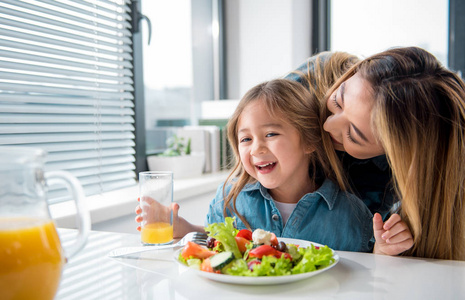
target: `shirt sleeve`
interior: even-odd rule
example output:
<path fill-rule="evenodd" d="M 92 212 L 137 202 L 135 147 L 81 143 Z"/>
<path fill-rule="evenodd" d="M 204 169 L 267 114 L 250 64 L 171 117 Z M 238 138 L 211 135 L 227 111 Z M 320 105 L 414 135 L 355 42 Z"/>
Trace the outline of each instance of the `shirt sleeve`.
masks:
<path fill-rule="evenodd" d="M 205 221 L 205 226 L 212 223 L 217 223 L 224 222 L 223 208 L 224 204 L 223 189 L 223 184 L 221 184 L 217 189 L 217 191 L 215 197 L 210 203 L 208 212 Z"/>

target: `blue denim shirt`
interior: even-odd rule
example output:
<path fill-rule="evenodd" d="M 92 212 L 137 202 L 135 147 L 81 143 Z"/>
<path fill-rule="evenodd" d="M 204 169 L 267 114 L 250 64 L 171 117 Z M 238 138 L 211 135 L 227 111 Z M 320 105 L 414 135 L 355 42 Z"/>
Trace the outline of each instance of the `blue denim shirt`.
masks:
<path fill-rule="evenodd" d="M 366 252 L 373 252 L 373 243 L 372 214 L 364 203 L 354 195 L 341 191 L 337 185 L 327 178 L 316 192 L 305 194 L 300 200 L 284 226 L 281 215 L 267 189 L 258 182 L 246 185 L 239 195 L 236 201 L 236 209 L 247 221 L 253 230 L 260 228 L 275 233 L 277 237 L 293 238 L 307 240 L 326 245 L 335 250 Z M 215 199 L 210 204 L 209 211 L 206 218 L 206 224 L 224 222 L 223 208 L 224 204 L 223 185 L 219 186 Z M 243 222 L 236 215 L 236 225 L 238 229 L 246 228 Z M 226 194 L 230 191 L 231 185 L 227 185 Z"/>

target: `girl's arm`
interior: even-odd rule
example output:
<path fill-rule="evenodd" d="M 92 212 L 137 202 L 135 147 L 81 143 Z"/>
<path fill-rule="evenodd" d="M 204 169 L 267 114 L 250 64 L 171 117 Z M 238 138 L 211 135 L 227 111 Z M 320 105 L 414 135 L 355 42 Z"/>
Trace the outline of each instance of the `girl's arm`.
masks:
<path fill-rule="evenodd" d="M 409 249 L 413 246 L 413 237 L 406 223 L 402 221 L 398 214 L 393 214 L 384 224 L 380 213 L 375 213 L 373 220 L 373 227 L 374 235 L 376 240 L 373 253 L 377 254 L 392 255 L 398 255 Z"/>

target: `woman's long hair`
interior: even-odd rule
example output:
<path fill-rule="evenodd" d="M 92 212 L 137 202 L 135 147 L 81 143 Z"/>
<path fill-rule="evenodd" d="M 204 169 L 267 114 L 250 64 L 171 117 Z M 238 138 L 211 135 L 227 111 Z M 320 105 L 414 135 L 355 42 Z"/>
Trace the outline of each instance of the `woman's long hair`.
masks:
<path fill-rule="evenodd" d="M 231 184 L 231 188 L 229 192 L 225 197 L 225 203 L 223 211 L 224 216 L 230 215 L 230 212 L 234 212 L 250 230 L 250 227 L 247 221 L 236 209 L 236 200 L 239 194 L 246 184 L 255 182 L 255 179 L 245 171 L 240 160 L 238 145 L 238 138 L 237 125 L 244 109 L 251 103 L 257 101 L 262 101 L 265 105 L 267 111 L 274 117 L 285 121 L 297 129 L 300 135 L 302 144 L 306 147 L 310 147 L 316 151 L 308 154 L 310 158 L 309 169 L 309 175 L 311 179 L 315 180 L 317 172 L 329 173 L 329 166 L 325 157 L 325 153 L 321 142 L 320 123 L 320 105 L 317 99 L 301 84 L 294 81 L 283 79 L 275 79 L 258 85 L 249 90 L 242 98 L 227 125 L 227 134 L 229 143 L 233 150 L 235 158 L 235 165 L 226 181 Z M 226 184 L 223 188 L 223 194 L 226 194 L 225 190 Z"/>
<path fill-rule="evenodd" d="M 327 108 L 327 99 L 328 91 L 340 77 L 360 60 L 357 56 L 344 52 L 325 52 L 321 52 L 309 58 L 307 62 L 305 71 L 297 70 L 289 74 L 297 76 L 297 80 L 305 86 L 319 101 L 321 114 L 320 116 L 321 124 L 320 130 L 324 149 L 327 158 L 331 166 L 331 170 L 327 177 L 336 182 L 343 191 L 350 191 L 350 187 L 340 161 L 335 151 L 334 146 L 329 134 L 323 128 L 323 124 L 329 115 Z"/>
<path fill-rule="evenodd" d="M 401 200 L 400 213 L 402 218 L 409 226 L 414 237 L 414 246 L 404 254 L 414 256 L 431 258 L 465 260 L 465 84 L 459 76 L 443 67 L 433 55 L 420 48 L 410 47 L 391 49 L 367 58 L 355 66 L 339 80 L 333 90 L 357 72 L 373 89 L 374 104 L 372 112 L 372 126 L 383 146 L 393 172 L 394 182 L 397 194 Z"/>

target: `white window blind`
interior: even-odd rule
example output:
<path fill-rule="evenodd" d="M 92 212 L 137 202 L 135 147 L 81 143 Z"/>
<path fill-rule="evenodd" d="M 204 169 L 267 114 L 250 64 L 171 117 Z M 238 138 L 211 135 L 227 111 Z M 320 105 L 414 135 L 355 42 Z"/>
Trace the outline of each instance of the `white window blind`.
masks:
<path fill-rule="evenodd" d="M 0 0 L 0 145 L 13 145 L 44 148 L 48 153 L 45 170 L 68 170 L 79 179 L 87 196 L 125 187 L 135 184 L 133 84 L 132 77 L 132 56 L 130 22 L 130 0 Z M 64 190 L 52 188 L 49 192 L 52 204 L 66 199 Z"/>

